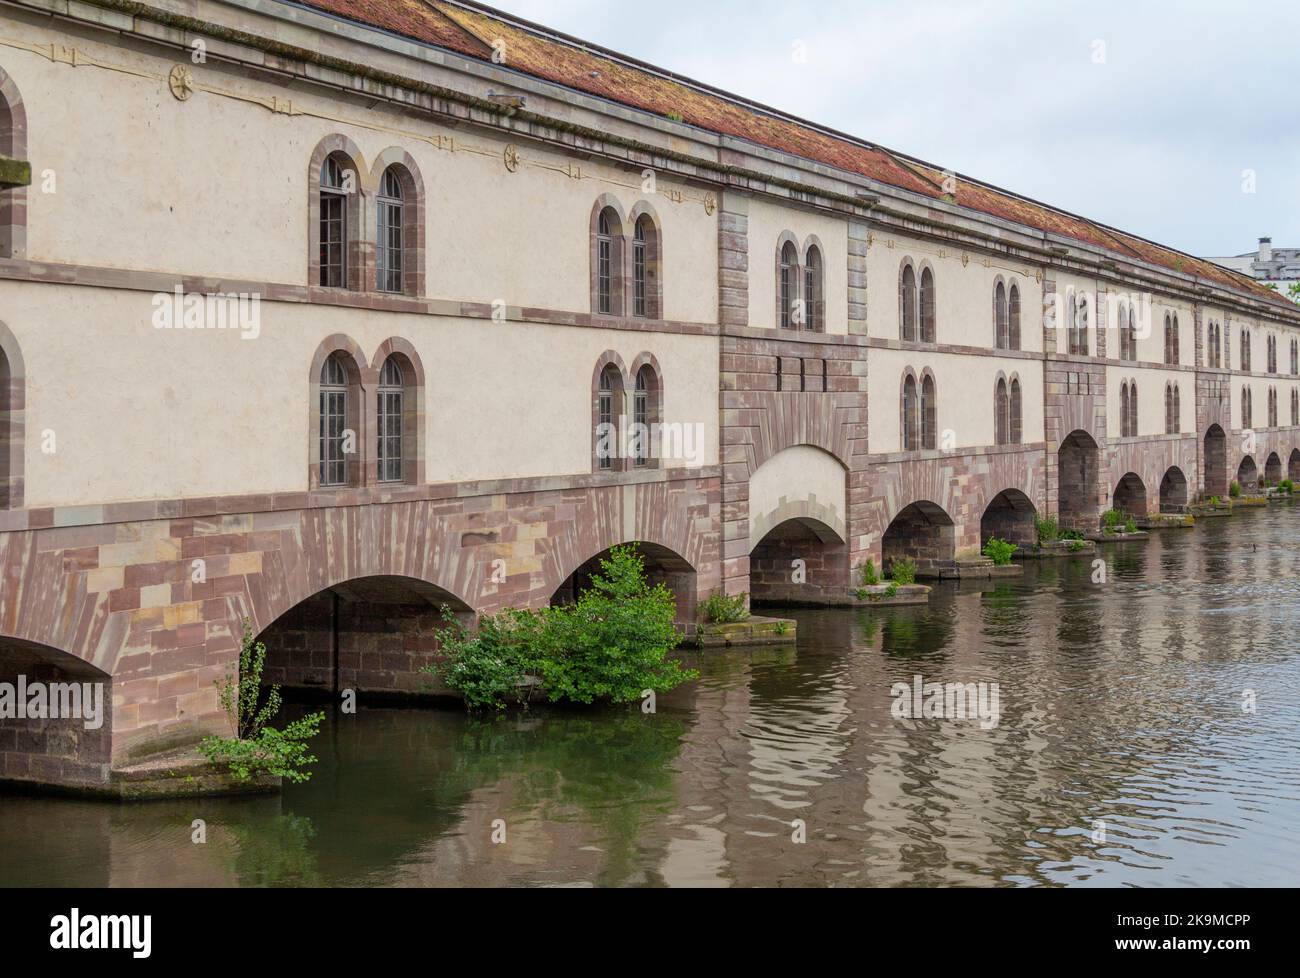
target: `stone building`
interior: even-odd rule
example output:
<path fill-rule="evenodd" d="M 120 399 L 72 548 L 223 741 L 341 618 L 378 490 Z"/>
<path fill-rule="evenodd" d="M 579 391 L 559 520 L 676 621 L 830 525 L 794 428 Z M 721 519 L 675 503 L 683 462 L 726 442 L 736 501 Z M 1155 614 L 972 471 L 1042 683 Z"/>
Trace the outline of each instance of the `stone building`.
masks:
<path fill-rule="evenodd" d="M 1227 491 L 1228 481 L 1300 476 L 1300 311 L 1246 276 L 465 2 L 339 0 L 13 0 L 0 14 L 0 364 L 5 399 L 0 512 L 0 676 L 107 683 L 112 717 L 96 732 L 69 721 L 0 721 L 0 775 L 7 779 L 100 785 L 122 764 L 223 726 L 213 683 L 232 668 L 244 620 L 270 645 L 276 680 L 328 690 L 418 692 L 440 606 L 462 615 L 564 599 L 612 545 L 638 540 L 653 574 L 674 589 L 684 626 L 710 592 L 815 599 L 843 594 L 858 565 L 910 555 L 931 572 L 978 551 L 990 535 L 1029 542 L 1037 515 L 1089 530 L 1112 504 L 1140 515 Z"/>
<path fill-rule="evenodd" d="M 1248 276 L 1275 290 L 1280 294 L 1295 301 L 1298 297 L 1291 292 L 1292 287 L 1300 285 L 1300 248 L 1275 248 L 1270 237 L 1261 237 L 1256 251 L 1234 256 L 1213 257 L 1208 260 Z"/>

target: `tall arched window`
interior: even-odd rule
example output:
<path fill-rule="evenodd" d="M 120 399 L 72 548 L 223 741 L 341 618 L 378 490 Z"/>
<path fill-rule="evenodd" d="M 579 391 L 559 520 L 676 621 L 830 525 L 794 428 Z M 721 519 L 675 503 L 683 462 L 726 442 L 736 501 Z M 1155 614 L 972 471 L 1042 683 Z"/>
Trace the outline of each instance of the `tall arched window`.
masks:
<path fill-rule="evenodd" d="M 347 484 L 348 425 L 349 407 L 348 375 L 342 354 L 336 353 L 326 359 L 320 377 L 319 434 L 320 486 L 339 486 Z"/>
<path fill-rule="evenodd" d="M 1076 355 L 1088 356 L 1089 351 L 1088 328 L 1088 311 L 1086 298 L 1077 300 L 1072 294 L 1069 305 L 1071 322 L 1069 352 Z"/>
<path fill-rule="evenodd" d="M 379 291 L 399 293 L 403 292 L 404 246 L 405 237 L 404 198 L 400 178 L 395 168 L 390 167 L 382 174 L 377 201 L 377 287 Z"/>
<path fill-rule="evenodd" d="M 1009 315 L 1008 348 L 1014 350 L 1019 350 L 1021 346 L 1021 303 L 1018 285 L 1012 283 L 1009 289 Z"/>
<path fill-rule="evenodd" d="M 823 267 L 820 249 L 815 245 L 810 245 L 807 250 L 804 270 L 805 286 L 804 290 L 805 306 L 806 328 L 813 331 L 824 331 L 823 271 Z"/>
<path fill-rule="evenodd" d="M 377 479 L 382 482 L 395 482 L 403 480 L 403 439 L 404 379 L 396 357 L 390 356 L 385 361 L 381 370 L 377 392 Z"/>
<path fill-rule="evenodd" d="M 1293 389 L 1290 396 L 1290 413 L 1292 426 L 1300 426 L 1300 391 Z"/>
<path fill-rule="evenodd" d="M 1271 374 L 1277 374 L 1277 336 L 1270 334 L 1268 338 L 1267 354 L 1268 366 L 1268 372 Z"/>
<path fill-rule="evenodd" d="M 633 265 L 634 292 L 633 315 L 637 317 L 645 317 L 647 313 L 647 298 L 648 248 L 647 226 L 649 219 L 643 214 L 636 222 L 634 228 Z"/>
<path fill-rule="evenodd" d="M 636 374 L 634 398 L 634 423 L 636 427 L 632 435 L 634 464 L 638 467 L 646 466 L 650 457 L 650 393 L 652 385 L 652 370 L 647 366 L 643 366 Z"/>
<path fill-rule="evenodd" d="M 320 245 L 319 268 L 319 284 L 324 287 L 346 288 L 348 280 L 348 195 L 355 190 L 355 174 L 347 170 L 337 156 L 329 155 L 322 165 L 319 184 L 319 237 Z"/>
<path fill-rule="evenodd" d="M 1005 379 L 999 377 L 995 389 L 995 445 L 1002 445 L 1007 444 L 1009 437 L 1010 415 L 1010 402 L 1008 388 Z"/>
<path fill-rule="evenodd" d="M 1300 342 L 1293 338 L 1290 343 L 1290 374 L 1295 375 L 1300 374 Z"/>
<path fill-rule="evenodd" d="M 1121 437 L 1127 437 L 1128 433 L 1129 405 L 1128 407 L 1129 391 L 1127 381 L 1121 382 L 1120 393 L 1120 415 Z"/>
<path fill-rule="evenodd" d="M 937 335 L 936 324 L 936 301 L 934 277 L 931 268 L 922 268 L 920 279 L 920 341 L 928 343 L 935 343 Z"/>
<path fill-rule="evenodd" d="M 937 433 L 936 429 L 937 415 L 936 392 L 934 378 L 928 374 L 922 379 L 921 390 L 920 418 L 921 426 L 921 446 L 925 449 L 935 449 L 937 441 Z"/>
<path fill-rule="evenodd" d="M 995 288 L 994 301 L 995 335 L 995 349 L 1006 349 L 1010 347 L 1009 336 L 1009 310 L 1006 290 L 1003 282 L 998 282 Z"/>
<path fill-rule="evenodd" d="M 1022 441 L 1022 403 L 1021 386 L 1018 378 L 1013 377 L 1010 384 L 1009 425 L 1009 443 L 1019 445 Z"/>
<path fill-rule="evenodd" d="M 1178 385 L 1174 383 L 1173 388 L 1173 425 L 1172 429 L 1173 433 L 1179 433 L 1181 429 L 1180 389 Z"/>
<path fill-rule="evenodd" d="M 1173 433 L 1173 388 L 1171 384 L 1166 383 L 1165 394 L 1165 434 Z"/>
<path fill-rule="evenodd" d="M 599 214 L 596 241 L 596 276 L 597 310 L 603 314 L 617 314 L 614 308 L 615 287 L 615 277 L 618 272 L 616 236 L 620 233 L 614 212 L 609 208 L 605 208 Z"/>
<path fill-rule="evenodd" d="M 1130 383 L 1129 394 L 1129 406 L 1130 410 L 1129 433 L 1130 437 L 1136 437 L 1138 434 L 1138 393 L 1136 382 L 1134 381 Z"/>
<path fill-rule="evenodd" d="M 919 400 L 915 377 L 909 373 L 904 380 L 902 391 L 901 418 L 902 439 L 904 451 L 914 451 L 920 449 L 920 433 Z"/>
<path fill-rule="evenodd" d="M 622 397 L 623 387 L 621 373 L 617 365 L 611 363 L 604 366 L 599 379 L 597 406 L 597 422 L 595 434 L 595 452 L 598 468 L 603 471 L 618 470 L 618 436 L 617 427 L 622 409 Z"/>
<path fill-rule="evenodd" d="M 1277 401 L 1277 392 L 1275 387 L 1270 387 L 1267 396 L 1268 428 L 1277 427 L 1278 418 Z"/>
<path fill-rule="evenodd" d="M 915 273 L 913 268 L 909 262 L 903 266 L 900 285 L 900 308 L 901 340 L 906 341 L 915 341 L 917 337 L 917 287 Z"/>
<path fill-rule="evenodd" d="M 1123 305 L 1117 307 L 1119 350 L 1119 359 L 1127 361 L 1133 359 L 1133 353 L 1134 349 L 1132 324 Z"/>
<path fill-rule="evenodd" d="M 1136 312 L 1135 307 L 1128 308 L 1127 327 L 1129 348 L 1128 360 L 1136 362 L 1138 358 L 1137 347 L 1137 335 Z"/>
<path fill-rule="evenodd" d="M 1251 407 L 1250 388 L 1243 386 L 1241 394 L 1241 416 L 1243 429 L 1247 429 L 1251 428 Z"/>
<path fill-rule="evenodd" d="M 1251 345 L 1250 336 L 1247 329 L 1243 327 L 1240 333 L 1240 344 L 1241 348 L 1240 357 L 1240 369 L 1249 372 L 1251 369 Z"/>
<path fill-rule="evenodd" d="M 796 246 L 787 240 L 781 248 L 779 259 L 779 281 L 780 327 L 787 329 L 798 328 L 801 316 L 796 306 L 797 300 L 797 271 L 798 258 Z"/>
<path fill-rule="evenodd" d="M 0 323 L 0 509 L 18 509 L 24 504 L 23 479 L 25 458 L 24 441 L 25 368 L 21 351 L 15 338 L 4 323 Z M 0 81 L 4 74 L 0 70 Z"/>

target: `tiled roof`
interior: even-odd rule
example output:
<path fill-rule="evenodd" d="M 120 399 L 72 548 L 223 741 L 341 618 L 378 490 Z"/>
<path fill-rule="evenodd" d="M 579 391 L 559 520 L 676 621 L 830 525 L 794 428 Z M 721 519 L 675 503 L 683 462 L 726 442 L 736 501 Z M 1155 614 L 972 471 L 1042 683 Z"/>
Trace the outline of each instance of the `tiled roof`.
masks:
<path fill-rule="evenodd" d="M 738 138 L 867 177 L 881 183 L 935 198 L 943 198 L 943 171 L 866 142 L 835 134 L 595 46 L 531 25 L 477 4 L 440 0 L 296 0 L 342 18 L 487 61 L 497 40 L 505 41 L 508 67 L 535 77 L 714 132 Z M 1136 259 L 1184 273 L 1294 310 L 1294 304 L 1242 274 L 964 177 L 958 177 L 955 199 L 960 206 L 1112 251 L 1121 259 Z"/>

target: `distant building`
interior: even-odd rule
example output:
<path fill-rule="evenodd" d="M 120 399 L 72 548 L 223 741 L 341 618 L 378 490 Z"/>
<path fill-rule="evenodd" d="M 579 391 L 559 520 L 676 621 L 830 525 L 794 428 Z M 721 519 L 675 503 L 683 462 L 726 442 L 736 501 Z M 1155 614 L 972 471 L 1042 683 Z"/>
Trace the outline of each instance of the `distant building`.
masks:
<path fill-rule="evenodd" d="M 1273 248 L 1270 237 L 1260 237 L 1257 251 L 1231 257 L 1212 257 L 1208 260 L 1229 269 L 1240 272 L 1276 288 L 1280 294 L 1289 298 L 1296 299 L 1289 291 L 1293 284 L 1300 282 L 1300 248 Z"/>

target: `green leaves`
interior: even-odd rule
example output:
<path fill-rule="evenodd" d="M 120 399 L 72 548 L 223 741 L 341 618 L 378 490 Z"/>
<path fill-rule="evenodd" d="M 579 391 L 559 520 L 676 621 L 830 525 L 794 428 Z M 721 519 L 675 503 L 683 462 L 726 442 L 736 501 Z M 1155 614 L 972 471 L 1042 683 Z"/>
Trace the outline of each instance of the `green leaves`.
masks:
<path fill-rule="evenodd" d="M 1002 566 L 1009 565 L 1018 545 L 993 537 L 988 540 L 983 549 L 983 554 L 991 560 L 995 566 Z"/>

